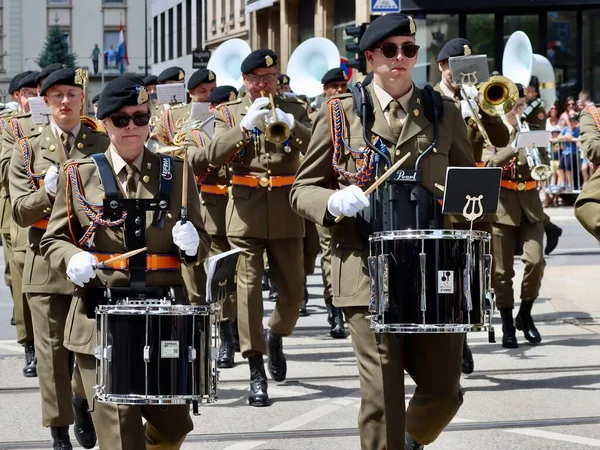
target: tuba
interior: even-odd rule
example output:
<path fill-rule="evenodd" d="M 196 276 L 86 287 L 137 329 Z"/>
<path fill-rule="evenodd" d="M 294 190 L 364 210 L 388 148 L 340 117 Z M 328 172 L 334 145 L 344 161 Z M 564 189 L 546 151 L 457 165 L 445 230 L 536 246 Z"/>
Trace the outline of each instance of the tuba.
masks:
<path fill-rule="evenodd" d="M 243 85 L 243 79 L 241 71 L 241 65 L 243 61 L 251 52 L 250 46 L 244 41 L 240 39 L 229 39 L 219 46 L 211 57 L 206 69 L 213 71 L 216 75 L 218 86 L 227 85 L 233 86 L 239 90 Z"/>

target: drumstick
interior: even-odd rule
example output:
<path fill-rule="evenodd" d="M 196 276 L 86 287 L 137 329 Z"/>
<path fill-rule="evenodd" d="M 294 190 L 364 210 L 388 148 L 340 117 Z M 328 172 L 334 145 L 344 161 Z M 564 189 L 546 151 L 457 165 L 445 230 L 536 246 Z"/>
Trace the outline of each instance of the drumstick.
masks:
<path fill-rule="evenodd" d="M 139 249 L 133 250 L 115 257 L 106 260 L 102 262 L 97 265 L 95 265 L 95 269 L 99 269 L 112 264 L 129 258 L 138 254 L 146 251 L 148 247 L 144 247 Z"/>
<path fill-rule="evenodd" d="M 399 169 L 402 164 L 412 155 L 409 151 L 406 155 L 399 160 L 390 168 L 379 177 L 369 188 L 364 191 L 364 194 L 367 196 L 374 192 L 378 187 L 398 169 Z M 335 223 L 339 223 L 345 216 L 342 214 L 335 219 Z"/>

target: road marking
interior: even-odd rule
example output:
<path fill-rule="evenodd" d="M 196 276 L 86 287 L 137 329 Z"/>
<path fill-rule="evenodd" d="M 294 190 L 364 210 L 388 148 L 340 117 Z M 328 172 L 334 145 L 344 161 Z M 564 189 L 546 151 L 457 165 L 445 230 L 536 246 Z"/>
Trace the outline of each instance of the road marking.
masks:
<path fill-rule="evenodd" d="M 534 437 L 539 437 L 557 441 L 580 444 L 596 447 L 600 447 L 600 440 L 598 439 L 587 438 L 578 436 L 534 429 L 524 428 L 525 429 L 505 430 L 503 431 Z"/>

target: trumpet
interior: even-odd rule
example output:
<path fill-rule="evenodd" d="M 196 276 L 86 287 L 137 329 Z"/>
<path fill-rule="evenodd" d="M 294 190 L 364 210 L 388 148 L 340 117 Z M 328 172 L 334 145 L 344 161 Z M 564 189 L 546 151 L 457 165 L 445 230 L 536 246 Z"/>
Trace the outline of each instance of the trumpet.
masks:
<path fill-rule="evenodd" d="M 275 103 L 273 94 L 269 94 L 270 104 L 272 111 L 273 116 L 271 121 L 266 121 L 265 138 L 268 141 L 274 144 L 282 144 L 289 140 L 291 132 L 289 126 L 285 123 L 277 120 Z M 261 90 L 261 96 L 265 98 L 265 92 Z"/>
<path fill-rule="evenodd" d="M 530 169 L 532 178 L 537 181 L 544 181 L 550 178 L 552 174 L 552 170 L 550 166 L 542 162 L 539 151 L 536 147 L 533 148 L 525 147 L 527 162 Z M 525 132 L 531 131 L 528 124 L 517 119 L 520 131 Z"/>

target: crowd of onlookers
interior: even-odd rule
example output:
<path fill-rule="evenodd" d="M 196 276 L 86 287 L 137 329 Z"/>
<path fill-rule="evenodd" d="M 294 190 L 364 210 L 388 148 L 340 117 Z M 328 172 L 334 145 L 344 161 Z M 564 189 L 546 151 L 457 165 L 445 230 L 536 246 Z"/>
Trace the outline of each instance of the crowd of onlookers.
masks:
<path fill-rule="evenodd" d="M 579 125 L 579 113 L 585 108 L 593 103 L 589 91 L 580 91 L 577 101 L 573 96 L 568 96 L 562 104 L 558 101 L 551 105 L 547 112 L 546 130 L 552 132 L 551 144 L 549 150 L 551 161 L 552 175 L 547 184 L 545 196 L 545 206 L 559 206 L 560 193 L 568 193 L 580 190 L 581 186 L 589 179 L 595 169 L 582 153 L 579 141 L 580 130 Z"/>

